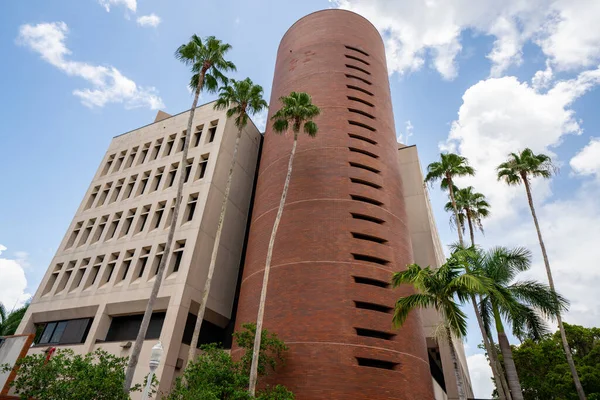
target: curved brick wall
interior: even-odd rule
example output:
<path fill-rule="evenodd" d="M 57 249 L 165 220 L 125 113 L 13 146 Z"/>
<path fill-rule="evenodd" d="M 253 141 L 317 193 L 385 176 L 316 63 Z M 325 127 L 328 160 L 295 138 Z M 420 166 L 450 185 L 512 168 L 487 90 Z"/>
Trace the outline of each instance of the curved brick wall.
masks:
<path fill-rule="evenodd" d="M 286 367 L 278 373 L 277 382 L 283 383 L 296 393 L 297 399 L 433 399 L 425 340 L 418 314 L 414 312 L 401 330 L 392 329 L 390 312 L 396 297 L 412 292 L 410 288 L 395 290 L 379 286 L 388 282 L 391 274 L 411 261 L 411 247 L 408 235 L 397 160 L 396 139 L 383 43 L 376 29 L 365 19 L 353 13 L 339 10 L 327 10 L 311 14 L 297 21 L 284 36 L 278 50 L 269 116 L 280 107 L 278 98 L 292 91 L 306 91 L 323 112 L 316 121 L 319 127 L 318 138 L 300 137 L 288 197 L 275 245 L 266 306 L 265 328 L 277 332 L 290 348 Z M 237 315 L 237 326 L 256 319 L 268 242 L 285 177 L 293 135 L 276 136 L 269 127 L 266 132 Z"/>

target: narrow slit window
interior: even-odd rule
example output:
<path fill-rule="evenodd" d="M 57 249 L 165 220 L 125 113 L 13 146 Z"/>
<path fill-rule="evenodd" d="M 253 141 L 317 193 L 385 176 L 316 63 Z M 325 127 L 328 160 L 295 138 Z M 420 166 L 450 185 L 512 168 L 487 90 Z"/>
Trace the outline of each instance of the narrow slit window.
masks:
<path fill-rule="evenodd" d="M 131 176 L 125 190 L 122 201 L 123 200 L 128 199 L 131 195 L 133 192 L 134 187 L 137 180 L 138 175 L 134 175 L 132 176 Z"/>
<path fill-rule="evenodd" d="M 364 69 L 360 67 L 349 64 L 344 65 L 348 68 L 359 71 L 368 75 L 371 75 L 371 73 Z"/>
<path fill-rule="evenodd" d="M 376 129 L 368 125 L 355 121 L 350 120 L 348 121 L 350 125 L 357 126 L 368 130 L 374 132 L 376 131 Z"/>
<path fill-rule="evenodd" d="M 352 50 L 364 55 L 365 56 L 369 57 L 369 54 L 362 50 L 358 48 L 352 46 L 346 45 L 345 44 L 345 48 L 349 50 Z"/>
<path fill-rule="evenodd" d="M 142 177 L 136 196 L 139 196 L 143 194 L 146 188 L 150 177 L 151 171 L 147 171 L 143 173 Z"/>
<path fill-rule="evenodd" d="M 171 153 L 173 149 L 175 141 L 176 135 L 174 134 L 175 135 L 170 135 L 168 139 L 167 140 L 163 156 L 164 157 L 171 155 Z"/>
<path fill-rule="evenodd" d="M 359 153 L 376 159 L 380 157 L 379 156 L 373 153 L 366 150 L 361 149 L 352 147 L 349 147 L 349 151 Z"/>
<path fill-rule="evenodd" d="M 79 268 L 76 273 L 72 284 L 69 291 L 73 291 L 81 286 L 82 281 L 90 262 L 90 258 L 86 258 L 82 260 L 82 261 Z"/>
<path fill-rule="evenodd" d="M 72 270 L 68 270 L 70 271 L 65 271 L 57 288 L 56 292 L 57 294 L 63 291 L 66 287 L 70 279 L 72 274 Z"/>
<path fill-rule="evenodd" d="M 385 222 L 384 220 L 371 216 L 363 214 L 356 213 L 351 213 L 352 217 L 352 218 L 372 222 L 378 224 L 384 224 Z"/>
<path fill-rule="evenodd" d="M 174 184 L 176 177 L 179 165 L 179 163 L 175 163 L 171 165 L 166 184 L 166 188 L 172 187 Z"/>
<path fill-rule="evenodd" d="M 368 106 L 370 107 L 374 107 L 374 104 L 371 103 L 367 101 L 354 96 L 347 96 L 347 99 L 351 101 L 357 102 Z"/>
<path fill-rule="evenodd" d="M 119 170 L 123 164 L 123 162 L 125 159 L 125 158 L 127 151 L 125 150 L 126 151 L 122 151 L 116 161 L 113 169 L 113 173 L 119 171 Z"/>
<path fill-rule="evenodd" d="M 140 156 L 138 160 L 137 165 L 140 165 L 145 162 L 149 152 L 151 144 L 150 142 L 146 143 L 145 143 L 141 151 Z"/>
<path fill-rule="evenodd" d="M 48 281 L 44 290 L 43 295 L 50 293 L 55 285 L 58 278 L 59 274 L 58 272 L 53 272 Z"/>
<path fill-rule="evenodd" d="M 357 109 L 349 108 L 348 107 L 348 111 L 353 113 L 361 115 L 371 119 L 375 119 L 375 117 L 373 115 L 363 111 Z"/>
<path fill-rule="evenodd" d="M 370 329 L 362 328 L 355 328 L 357 335 L 360 336 L 376 338 L 386 340 L 392 340 L 396 335 L 392 333 Z"/>
<path fill-rule="evenodd" d="M 152 229 L 154 229 L 159 228 L 162 220 L 163 215 L 165 210 L 166 202 L 162 202 L 158 203 L 156 211 L 155 211 L 153 220 L 152 225 Z"/>
<path fill-rule="evenodd" d="M 150 161 L 156 160 L 158 157 L 162 145 L 163 139 L 157 139 L 157 140 L 152 150 L 151 156 L 150 157 Z"/>
<path fill-rule="evenodd" d="M 193 147 L 198 147 L 200 144 L 202 133 L 204 127 L 205 126 L 201 125 L 196 128 L 197 130 L 194 134 L 193 143 Z"/>
<path fill-rule="evenodd" d="M 105 273 L 104 274 L 104 278 L 101 283 L 101 285 L 108 283 L 109 283 L 114 273 L 119 255 L 119 253 L 113 253 L 106 267 Z"/>
<path fill-rule="evenodd" d="M 356 357 L 357 362 L 359 366 L 369 367 L 374 368 L 390 370 L 394 370 L 399 363 L 376 359 L 364 358 L 360 357 Z"/>
<path fill-rule="evenodd" d="M 106 183 L 104 188 L 100 195 L 99 199 L 98 200 L 97 207 L 104 205 L 110 191 L 112 184 L 112 182 L 108 182 L 110 183 Z"/>
<path fill-rule="evenodd" d="M 157 252 L 154 259 L 153 268 L 153 276 L 156 276 L 158 272 L 159 267 L 163 257 L 165 248 L 165 244 L 159 244 L 158 247 Z"/>
<path fill-rule="evenodd" d="M 173 216 L 174 216 L 175 204 L 176 200 L 174 198 L 171 203 L 171 206 L 168 212 L 168 214 L 166 220 L 165 229 L 170 227 L 172 222 Z"/>
<path fill-rule="evenodd" d="M 363 261 L 377 264 L 381 265 L 385 265 L 389 264 L 389 261 L 381 258 L 369 255 L 362 254 L 352 253 L 353 258 L 358 261 Z"/>
<path fill-rule="evenodd" d="M 357 168 L 363 169 L 378 174 L 381 172 L 379 169 L 373 167 L 358 163 L 354 162 L 349 162 L 350 166 Z"/>
<path fill-rule="evenodd" d="M 369 81 L 360 77 L 350 74 L 345 74 L 346 77 L 350 79 L 356 80 L 364 83 L 368 85 L 372 85 L 373 84 Z"/>
<path fill-rule="evenodd" d="M 213 121 L 211 124 L 210 128 L 208 130 L 208 142 L 211 143 L 214 141 L 216 134 L 217 127 L 217 123 Z"/>
<path fill-rule="evenodd" d="M 185 142 L 187 134 L 187 131 L 183 131 L 179 140 L 177 149 L 176 151 L 177 153 L 183 151 L 184 145 L 185 147 Z"/>
<path fill-rule="evenodd" d="M 122 263 L 120 281 L 126 280 L 133 258 L 135 250 L 128 250 L 127 252 L 126 250 L 125 258 Z"/>
<path fill-rule="evenodd" d="M 87 288 L 91 286 L 96 282 L 99 272 L 104 260 L 104 256 L 102 254 L 101 256 L 97 256 L 95 260 L 89 275 L 86 283 L 85 288 Z"/>
<path fill-rule="evenodd" d="M 353 238 L 361 240 L 369 241 L 381 244 L 384 244 L 388 242 L 388 240 L 374 236 L 366 234 L 355 232 L 351 232 Z"/>
<path fill-rule="evenodd" d="M 99 185 L 97 186 L 95 186 L 90 195 L 87 202 L 85 207 L 83 208 L 86 210 L 92 207 L 93 204 L 98 195 L 101 186 Z"/>
<path fill-rule="evenodd" d="M 368 66 L 370 63 L 358 57 L 357 57 L 351 55 L 345 54 L 345 57 L 349 59 L 357 61 Z"/>
<path fill-rule="evenodd" d="M 171 260 L 171 264 L 172 264 L 170 268 L 171 272 L 177 272 L 180 268 L 184 252 L 185 244 L 185 240 L 180 241 L 176 242 L 175 246 L 175 250 L 173 251 L 173 255 Z"/>
<path fill-rule="evenodd" d="M 351 199 L 353 200 L 371 204 L 378 206 L 382 206 L 384 204 L 383 203 L 379 201 L 368 197 L 357 195 L 351 195 Z"/>
<path fill-rule="evenodd" d="M 194 216 L 197 204 L 198 198 L 198 193 L 189 196 L 189 199 L 186 207 L 185 216 L 185 221 L 187 222 L 192 221 L 192 220 Z"/>
<path fill-rule="evenodd" d="M 99 241 L 104 231 L 108 221 L 109 217 L 108 215 L 105 215 L 100 218 L 100 220 L 92 239 L 92 243 L 95 243 Z"/>
<path fill-rule="evenodd" d="M 388 282 L 377 279 L 365 277 L 354 276 L 354 279 L 355 283 L 360 284 L 375 286 L 382 288 L 388 288 L 391 286 Z"/>
<path fill-rule="evenodd" d="M 376 145 L 377 143 L 375 140 L 359 135 L 351 133 L 350 133 L 347 135 L 351 138 L 359 140 L 366 142 L 370 144 Z"/>
<path fill-rule="evenodd" d="M 368 95 L 370 96 L 374 96 L 375 95 L 371 92 L 357 86 L 351 85 L 346 85 L 348 89 L 355 90 Z"/>
<path fill-rule="evenodd" d="M 109 204 L 116 202 L 121 192 L 122 188 L 124 184 L 124 179 L 120 179 L 116 184 L 110 199 L 109 202 Z"/>
<path fill-rule="evenodd" d="M 380 185 L 366 180 L 355 178 L 350 178 L 351 182 L 371 187 L 376 189 L 380 189 L 383 187 Z"/>
<path fill-rule="evenodd" d="M 142 208 L 142 210 L 140 216 L 138 220 L 136 232 L 137 233 L 143 232 L 144 228 L 145 229 L 148 218 L 150 211 L 151 205 L 147 205 Z"/>
<path fill-rule="evenodd" d="M 359 301 L 354 301 L 355 305 L 356 308 L 379 312 L 384 313 L 390 313 L 393 311 L 393 307 L 391 307 L 379 304 L 367 302 Z"/>
<path fill-rule="evenodd" d="M 128 168 L 132 166 L 138 151 L 139 147 L 134 147 L 131 151 L 126 163 L 124 169 Z"/>
<path fill-rule="evenodd" d="M 124 224 L 119 237 L 123 237 L 129 234 L 136 212 L 137 209 L 129 209 L 128 214 L 125 219 Z"/>
<path fill-rule="evenodd" d="M 196 180 L 204 178 L 207 169 L 209 156 L 210 155 L 206 154 L 200 157 L 200 161 L 196 174 Z"/>
<path fill-rule="evenodd" d="M 81 238 L 78 244 L 78 247 L 85 245 L 92 231 L 95 224 L 96 219 L 95 218 L 89 220 L 84 230 L 83 230 Z"/>
<path fill-rule="evenodd" d="M 141 278 L 143 275 L 145 271 L 147 264 L 151 247 L 145 247 L 141 249 L 141 253 L 138 259 L 138 260 L 135 273 L 137 274 L 136 278 Z"/>
<path fill-rule="evenodd" d="M 65 248 L 69 248 L 73 246 L 76 240 L 83 225 L 83 221 L 77 223 L 76 224 L 65 246 Z"/>
<path fill-rule="evenodd" d="M 187 183 L 189 179 L 192 169 L 194 159 L 188 159 L 187 161 L 186 159 L 186 164 L 184 174 L 185 172 L 184 183 Z"/>
<path fill-rule="evenodd" d="M 151 191 L 156 191 L 159 189 L 162 178 L 164 171 L 164 167 L 160 167 L 162 168 L 158 168 L 154 178 L 153 181 L 151 188 Z"/>
<path fill-rule="evenodd" d="M 103 176 L 107 174 L 109 172 L 110 168 L 114 161 L 116 154 L 113 154 L 109 156 L 102 171 L 101 176 Z"/>
<path fill-rule="evenodd" d="M 121 219 L 122 213 L 120 212 L 115 214 L 111 223 L 105 239 L 105 241 L 112 239 L 114 237 Z"/>

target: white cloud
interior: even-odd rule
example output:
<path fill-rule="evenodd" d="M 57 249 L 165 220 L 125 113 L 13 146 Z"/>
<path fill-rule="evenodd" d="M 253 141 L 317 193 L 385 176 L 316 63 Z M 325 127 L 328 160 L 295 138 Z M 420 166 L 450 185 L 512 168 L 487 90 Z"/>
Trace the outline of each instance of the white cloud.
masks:
<path fill-rule="evenodd" d="M 494 389 L 494 385 L 491 379 L 492 373 L 487 360 L 484 354 L 478 353 L 467 357 L 467 362 L 473 390 L 475 398 L 490 398 Z"/>
<path fill-rule="evenodd" d="M 266 128 L 268 113 L 268 109 L 265 108 L 260 112 L 251 116 L 251 119 L 254 123 L 260 132 L 264 132 Z"/>
<path fill-rule="evenodd" d="M 553 77 L 553 71 L 551 65 L 547 60 L 546 65 L 546 69 L 537 71 L 532 79 L 532 87 L 539 91 L 547 88 L 551 84 Z"/>
<path fill-rule="evenodd" d="M 104 7 L 107 12 L 111 12 L 110 11 L 111 6 L 115 6 L 122 5 L 126 7 L 126 8 L 134 13 L 136 12 L 137 8 L 137 0 L 98 0 L 99 4 Z"/>
<path fill-rule="evenodd" d="M 408 145 L 408 139 L 413 136 L 414 130 L 414 126 L 413 126 L 411 121 L 407 120 L 405 124 L 405 132 L 398 135 L 397 140 L 398 142 L 403 144 Z"/>
<path fill-rule="evenodd" d="M 447 143 L 442 144 L 442 148 L 456 151 L 468 158 L 471 164 L 478 172 L 474 178 L 459 180 L 459 185 L 469 184 L 474 186 L 489 198 L 493 212 L 490 222 L 516 216 L 519 210 L 528 207 L 520 187 L 509 187 L 497 181 L 495 168 L 506 159 L 509 152 L 528 147 L 535 152 L 543 152 L 552 155 L 552 148 L 560 144 L 565 135 L 582 133 L 579 123 L 574 116 L 574 112 L 570 107 L 573 102 L 600 81 L 600 69 L 583 72 L 573 79 L 556 83 L 553 88 L 544 93 L 538 92 L 525 82 L 520 82 L 514 77 L 492 78 L 479 82 L 468 89 L 463 96 L 463 103 L 459 111 L 457 120 L 453 122 Z M 549 181 L 534 180 L 533 184 L 537 197 L 537 201 L 543 201 L 550 193 Z"/>
<path fill-rule="evenodd" d="M 334 6 L 356 12 L 364 16 L 374 24 L 383 36 L 386 47 L 389 73 L 404 73 L 420 69 L 428 61 L 446 79 L 453 79 L 457 73 L 456 57 L 462 49 L 461 36 L 465 32 L 492 36 L 494 41 L 493 48 L 487 56 L 492 63 L 491 76 L 501 76 L 508 67 L 522 63 L 522 50 L 525 43 L 533 42 L 539 45 L 552 64 L 559 69 L 572 69 L 591 66 L 600 60 L 600 26 L 597 22 L 597 17 L 600 13 L 600 2 L 592 0 L 412 0 L 393 2 L 385 0 L 329 0 Z"/>
<path fill-rule="evenodd" d="M 589 143 L 578 153 L 570 160 L 570 165 L 574 172 L 581 175 L 594 175 L 598 178 L 600 178 L 600 138 L 591 138 Z"/>
<path fill-rule="evenodd" d="M 83 78 L 93 85 L 93 88 L 79 89 L 73 91 L 74 95 L 80 98 L 83 104 L 91 108 L 96 107 L 102 107 L 108 103 L 123 103 L 126 108 L 147 107 L 151 109 L 163 108 L 164 105 L 155 87 L 138 87 L 135 82 L 121 74 L 115 67 L 95 65 L 67 59 L 71 52 L 66 46 L 65 42 L 68 31 L 67 25 L 63 22 L 55 22 L 53 23 L 42 23 L 35 25 L 21 25 L 17 43 L 28 47 L 39 54 L 44 60 L 71 76 L 77 76 Z"/>
<path fill-rule="evenodd" d="M 0 279 L 0 301 L 9 311 L 16 307 L 22 306 L 32 295 L 26 292 L 27 282 L 24 271 L 24 267 L 28 266 L 27 255 L 24 251 L 15 253 L 16 259 L 12 259 L 0 257 L 0 275 L 3 279 Z M 0 244 L 0 256 L 7 248 Z"/>
<path fill-rule="evenodd" d="M 161 18 L 153 13 L 152 14 L 138 17 L 137 20 L 138 25 L 142 26 L 143 27 L 157 27 L 161 22 Z"/>

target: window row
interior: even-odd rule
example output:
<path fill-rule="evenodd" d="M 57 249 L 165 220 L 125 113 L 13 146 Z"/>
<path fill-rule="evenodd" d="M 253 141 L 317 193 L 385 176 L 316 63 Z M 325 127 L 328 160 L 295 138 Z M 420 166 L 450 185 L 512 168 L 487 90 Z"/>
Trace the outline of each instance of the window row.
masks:
<path fill-rule="evenodd" d="M 100 287 L 110 283 L 118 284 L 125 281 L 129 277 L 132 282 L 144 279 L 148 280 L 156 276 L 165 251 L 165 243 L 157 245 L 156 251 L 150 264 L 151 246 L 141 248 L 137 257 L 135 249 L 125 251 L 122 259 L 119 251 L 108 255 L 100 255 L 93 257 L 83 258 L 76 269 L 77 260 L 70 261 L 65 267 L 64 263 L 57 263 L 46 285 L 42 295 L 52 293 L 57 294 L 74 291 L 83 286 L 84 290 L 99 282 Z M 180 240 L 175 242 L 171 257 L 167 262 L 166 276 L 179 271 L 183 257 L 186 241 Z"/>
<path fill-rule="evenodd" d="M 186 140 L 186 130 L 178 134 L 173 134 L 165 138 L 161 138 L 157 139 L 153 142 L 148 142 L 140 146 L 136 146 L 130 149 L 109 155 L 105 164 L 101 172 L 101 176 L 117 172 L 122 169 L 124 170 L 133 166 L 156 160 L 160 157 L 167 157 L 171 155 L 182 151 Z M 202 135 L 203 137 L 204 125 L 198 125 L 189 145 L 191 148 L 200 146 Z M 207 129 L 205 143 L 210 143 L 214 141 L 216 134 L 218 119 L 210 123 Z"/>
<path fill-rule="evenodd" d="M 175 186 L 177 182 L 180 162 L 176 162 L 168 166 L 157 168 L 152 177 L 152 170 L 121 179 L 115 182 L 108 182 L 103 185 L 98 185 L 93 188 L 91 193 L 86 202 L 84 210 L 114 203 L 118 201 L 122 201 L 161 190 L 165 190 Z M 202 179 L 206 174 L 207 167 L 209 158 L 209 154 L 200 156 L 200 160 L 193 175 L 193 182 Z M 187 183 L 192 175 L 192 171 L 194 163 L 194 158 L 186 160 L 184 182 Z"/>
<path fill-rule="evenodd" d="M 175 206 L 175 199 L 172 199 L 165 218 L 165 211 L 167 211 L 167 201 L 161 201 L 157 203 L 153 210 L 151 204 L 146 205 L 138 208 L 133 208 L 126 211 L 117 212 L 111 216 L 110 214 L 105 215 L 98 218 L 92 218 L 86 221 L 77 222 L 66 243 L 65 248 L 79 247 L 89 244 L 112 240 L 114 238 L 120 239 L 132 233 L 135 235 L 143 232 L 169 228 L 172 222 Z M 195 215 L 199 196 L 199 193 L 189 194 L 185 207 L 181 223 L 184 224 L 192 221 Z"/>

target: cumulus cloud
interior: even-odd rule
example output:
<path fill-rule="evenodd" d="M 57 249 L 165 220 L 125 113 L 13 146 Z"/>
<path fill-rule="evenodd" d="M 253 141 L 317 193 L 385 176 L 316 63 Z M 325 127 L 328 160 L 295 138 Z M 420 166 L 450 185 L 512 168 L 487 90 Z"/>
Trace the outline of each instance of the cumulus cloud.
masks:
<path fill-rule="evenodd" d="M 398 135 L 397 140 L 398 142 L 403 144 L 408 145 L 408 139 L 413 136 L 414 130 L 414 126 L 413 126 L 411 121 L 407 120 L 405 124 L 405 132 Z"/>
<path fill-rule="evenodd" d="M 81 99 L 82 103 L 90 108 L 103 106 L 109 103 L 123 103 L 126 108 L 147 107 L 151 109 L 163 108 L 164 105 L 155 87 L 140 87 L 132 80 L 124 76 L 119 70 L 112 66 L 102 66 L 71 60 L 67 57 L 72 53 L 65 45 L 68 28 L 64 22 L 53 22 L 34 25 L 26 24 L 21 26 L 17 40 L 19 44 L 28 47 L 40 55 L 44 60 L 71 76 L 77 76 L 86 80 L 94 87 L 74 90 L 73 94 Z"/>
<path fill-rule="evenodd" d="M 492 373 L 487 360 L 484 354 L 478 353 L 467 357 L 467 362 L 473 390 L 475 398 L 490 398 L 494 389 L 494 385 L 491 379 Z"/>
<path fill-rule="evenodd" d="M 588 67 L 600 59 L 600 27 L 595 18 L 600 12 L 600 2 L 593 0 L 507 0 L 503 1 L 489 0 L 421 0 L 390 2 L 386 0 L 330 0 L 334 6 L 356 12 L 366 17 L 377 27 L 385 41 L 389 73 L 397 72 L 401 74 L 419 69 L 428 62 L 446 79 L 453 79 L 457 74 L 456 58 L 462 49 L 461 36 L 465 32 L 488 35 L 494 39 L 493 48 L 487 56 L 492 63 L 491 76 L 501 76 L 508 67 L 522 63 L 522 50 L 525 43 L 532 42 L 538 44 L 552 64 L 561 70 Z"/>
<path fill-rule="evenodd" d="M 110 12 L 111 6 L 120 6 L 118 5 L 124 6 L 129 10 L 135 13 L 137 9 L 137 0 L 98 0 L 99 4 L 104 7 L 107 12 Z"/>
<path fill-rule="evenodd" d="M 526 82 L 521 82 L 515 77 L 492 78 L 481 81 L 469 88 L 463 95 L 463 102 L 458 113 L 458 119 L 454 121 L 447 141 L 441 145 L 443 149 L 455 151 L 467 157 L 478 173 L 475 177 L 457 181 L 462 185 L 469 184 L 475 186 L 477 190 L 487 195 L 494 211 L 490 222 L 498 221 L 515 215 L 527 205 L 519 187 L 510 187 L 497 182 L 495 168 L 506 159 L 508 153 L 528 147 L 535 152 L 543 152 L 552 155 L 552 149 L 560 143 L 566 134 L 581 134 L 581 127 L 570 107 L 574 101 L 600 82 L 600 69 L 580 73 L 576 78 L 558 82 L 549 90 L 544 93 L 537 91 Z M 533 180 L 533 185 L 539 202 L 551 194 L 548 181 Z"/>
<path fill-rule="evenodd" d="M 143 27 L 157 27 L 161 22 L 161 18 L 153 13 L 152 14 L 138 17 L 137 20 L 137 24 Z"/>
<path fill-rule="evenodd" d="M 15 259 L 0 257 L 0 275 L 3 279 L 0 279 L 0 301 L 9 311 L 17 307 L 24 305 L 26 301 L 31 298 L 31 294 L 26 292 L 27 282 L 25 275 L 24 270 L 28 265 L 26 252 L 16 252 Z M 7 248 L 0 244 L 0 256 Z"/>
<path fill-rule="evenodd" d="M 570 160 L 570 165 L 572 169 L 576 174 L 585 175 L 594 175 L 598 178 L 600 178 L 600 138 L 591 138 L 589 143 L 578 153 Z"/>

